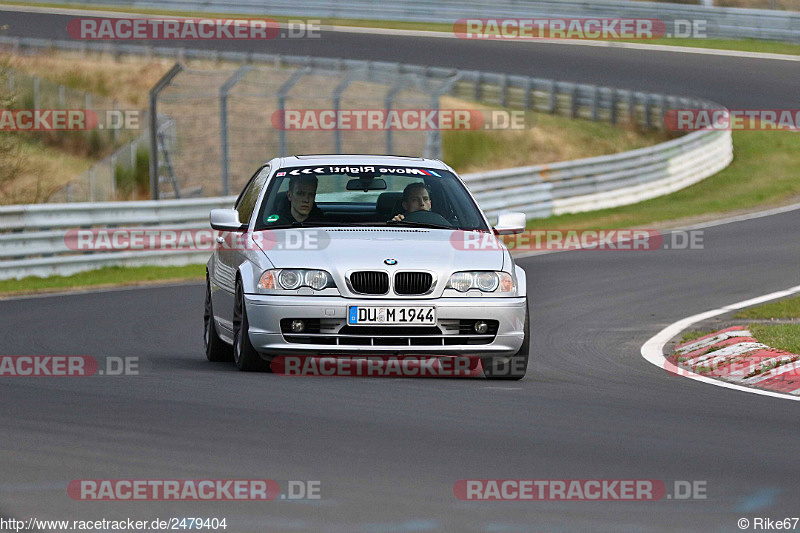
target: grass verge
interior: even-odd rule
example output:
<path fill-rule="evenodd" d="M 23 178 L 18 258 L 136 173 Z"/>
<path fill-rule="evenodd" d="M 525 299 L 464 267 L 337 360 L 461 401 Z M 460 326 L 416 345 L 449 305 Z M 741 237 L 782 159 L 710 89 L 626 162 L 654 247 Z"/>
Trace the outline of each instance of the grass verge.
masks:
<path fill-rule="evenodd" d="M 612 229 L 638 227 L 704 215 L 715 215 L 762 206 L 786 203 L 800 196 L 800 182 L 797 178 L 797 169 L 800 165 L 800 134 L 784 131 L 735 131 L 733 135 L 734 151 L 734 160 L 730 166 L 717 174 L 696 184 L 671 194 L 631 205 L 591 212 L 563 215 L 529 221 L 528 227 L 539 229 Z"/>
<path fill-rule="evenodd" d="M 751 319 L 769 319 L 792 318 L 800 318 L 800 296 L 792 297 L 766 303 L 755 307 L 745 309 L 738 312 L 734 315 L 734 318 Z"/>
<path fill-rule="evenodd" d="M 773 348 L 787 351 L 794 354 L 800 354 L 800 324 L 750 324 L 750 331 L 757 340 Z"/>
<path fill-rule="evenodd" d="M 795 55 L 800 55 L 800 45 L 789 43 L 743 39 L 744 40 L 726 39 L 697 39 L 664 38 L 644 41 L 640 40 L 614 40 L 620 42 L 728 50 Z M 305 17 L 300 13 L 294 17 L 262 15 L 250 15 L 231 13 L 210 13 L 202 12 L 202 14 L 223 18 L 250 19 L 267 17 L 280 22 L 286 22 L 292 20 L 319 20 L 321 25 L 330 26 L 427 31 L 453 33 L 453 24 L 445 23 L 411 22 L 361 19 L 317 18 Z M 12 2 L 0 1 L 0 5 L 9 5 L 77 9 L 88 9 L 107 11 L 168 16 L 198 16 L 198 11 L 184 11 L 111 6 L 89 6 L 77 4 L 55 4 L 44 2 Z"/>
<path fill-rule="evenodd" d="M 0 296 L 10 296 L 41 292 L 56 292 L 69 289 L 94 288 L 116 286 L 126 286 L 148 284 L 157 282 L 195 280 L 202 280 L 205 276 L 205 264 L 174 267 L 158 267 L 154 266 L 134 267 L 109 267 L 80 273 L 69 276 L 53 276 L 45 278 L 29 277 L 18 280 L 0 280 Z"/>
<path fill-rule="evenodd" d="M 688 331 L 683 333 L 681 338 L 680 343 L 685 343 L 715 332 L 717 330 L 694 330 Z"/>

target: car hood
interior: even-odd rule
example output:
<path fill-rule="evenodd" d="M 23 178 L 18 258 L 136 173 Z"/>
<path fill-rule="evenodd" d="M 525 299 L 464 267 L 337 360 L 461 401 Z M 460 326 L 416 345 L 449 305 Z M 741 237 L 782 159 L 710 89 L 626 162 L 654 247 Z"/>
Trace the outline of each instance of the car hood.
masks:
<path fill-rule="evenodd" d="M 504 248 L 465 250 L 458 245 L 460 232 L 450 230 L 402 227 L 386 228 L 347 228 L 319 228 L 276 230 L 261 232 L 263 236 L 254 235 L 256 241 L 271 264 L 276 268 L 314 268 L 326 270 L 332 274 L 337 282 L 343 281 L 346 273 L 355 270 L 383 270 L 391 273 L 397 270 L 423 270 L 438 273 L 438 279 L 446 281 L 452 272 L 468 270 L 502 270 L 504 261 Z M 393 260 L 396 264 L 386 264 Z"/>

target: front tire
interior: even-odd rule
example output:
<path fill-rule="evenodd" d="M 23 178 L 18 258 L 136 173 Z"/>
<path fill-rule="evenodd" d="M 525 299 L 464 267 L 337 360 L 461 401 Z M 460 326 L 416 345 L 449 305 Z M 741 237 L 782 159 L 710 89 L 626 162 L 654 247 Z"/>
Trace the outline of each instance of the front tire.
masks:
<path fill-rule="evenodd" d="M 239 370 L 246 371 L 271 371 L 270 364 L 262 359 L 251 343 L 249 335 L 249 324 L 244 299 L 244 295 L 241 281 L 237 281 L 236 286 L 236 295 L 234 308 L 233 325 L 234 340 L 233 347 L 233 356 L 235 364 Z"/>
<path fill-rule="evenodd" d="M 484 375 L 487 379 L 500 380 L 519 380 L 525 376 L 529 360 L 530 344 L 530 331 L 528 305 L 526 298 L 525 305 L 525 314 L 523 330 L 524 336 L 522 345 L 516 354 L 512 355 L 509 362 L 505 362 L 492 357 L 481 358 L 484 371 Z"/>
<path fill-rule="evenodd" d="M 210 282 L 207 276 L 206 281 L 206 289 L 204 319 L 204 341 L 206 356 L 209 361 L 214 362 L 229 362 L 233 360 L 233 355 L 231 347 L 220 338 L 217 332 L 214 317 L 211 297 Z"/>

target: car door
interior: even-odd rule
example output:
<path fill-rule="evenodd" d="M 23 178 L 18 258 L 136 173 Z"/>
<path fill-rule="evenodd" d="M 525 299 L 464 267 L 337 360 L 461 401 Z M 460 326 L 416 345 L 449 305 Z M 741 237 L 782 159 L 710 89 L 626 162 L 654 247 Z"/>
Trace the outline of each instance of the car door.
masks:
<path fill-rule="evenodd" d="M 212 287 L 212 301 L 216 317 L 226 336 L 232 336 L 232 327 L 236 274 L 240 265 L 246 260 L 244 255 L 240 249 L 241 237 L 241 232 L 219 232 L 215 244 Z M 270 172 L 270 166 L 265 166 L 253 175 L 237 200 L 234 209 L 238 210 L 240 223 L 249 224 L 259 197 Z"/>

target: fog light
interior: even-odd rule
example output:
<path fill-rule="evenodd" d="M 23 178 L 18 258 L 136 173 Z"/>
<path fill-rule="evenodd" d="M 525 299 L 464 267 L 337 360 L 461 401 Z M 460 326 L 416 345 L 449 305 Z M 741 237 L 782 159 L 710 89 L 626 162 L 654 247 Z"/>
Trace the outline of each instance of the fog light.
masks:
<path fill-rule="evenodd" d="M 484 321 L 476 321 L 474 324 L 474 329 L 476 333 L 481 334 L 485 334 L 487 333 L 489 328 L 488 324 Z"/>
<path fill-rule="evenodd" d="M 300 333 L 305 329 L 305 325 L 303 320 L 293 320 L 291 323 L 291 331 L 294 333 Z"/>

